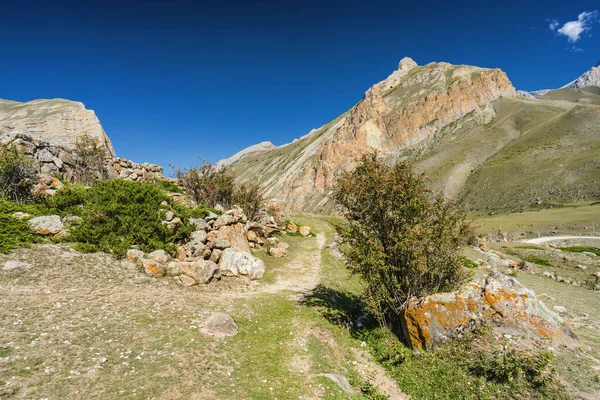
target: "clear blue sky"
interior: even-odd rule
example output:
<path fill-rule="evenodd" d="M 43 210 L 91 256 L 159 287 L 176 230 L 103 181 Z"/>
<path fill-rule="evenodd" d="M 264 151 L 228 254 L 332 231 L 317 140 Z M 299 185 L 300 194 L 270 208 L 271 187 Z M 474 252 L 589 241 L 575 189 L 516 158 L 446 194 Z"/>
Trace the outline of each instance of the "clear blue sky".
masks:
<path fill-rule="evenodd" d="M 364 90 L 393 71 L 402 57 L 410 56 L 420 65 L 435 61 L 503 68 L 517 88 L 527 90 L 559 87 L 578 77 L 600 59 L 600 30 L 598 1 L 499 1 L 491 2 L 449 1 L 313 1 L 309 0 L 215 1 L 36 1 L 4 1 L 0 10 L 0 98 L 24 101 L 40 98 L 64 98 L 81 101 L 97 113 L 119 155 L 138 161 L 187 166 L 197 163 L 196 155 L 214 162 L 250 145 L 265 140 L 281 145 L 329 121 L 360 100 Z"/>

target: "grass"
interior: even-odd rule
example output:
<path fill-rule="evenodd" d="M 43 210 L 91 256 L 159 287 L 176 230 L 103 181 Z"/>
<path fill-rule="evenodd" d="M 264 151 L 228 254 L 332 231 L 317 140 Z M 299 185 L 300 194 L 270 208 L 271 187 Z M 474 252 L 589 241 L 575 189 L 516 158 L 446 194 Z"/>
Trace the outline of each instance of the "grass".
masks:
<path fill-rule="evenodd" d="M 530 262 L 540 265 L 546 266 L 550 266 L 551 264 L 549 260 L 545 258 L 539 257 L 534 255 L 530 255 L 528 256 L 524 256 L 522 260 Z"/>
<path fill-rule="evenodd" d="M 572 247 L 560 247 L 560 250 L 568 252 L 577 253 L 582 253 L 586 252 L 589 253 L 596 254 L 596 256 L 600 256 L 600 249 L 595 247 L 574 246 L 570 246 Z"/>

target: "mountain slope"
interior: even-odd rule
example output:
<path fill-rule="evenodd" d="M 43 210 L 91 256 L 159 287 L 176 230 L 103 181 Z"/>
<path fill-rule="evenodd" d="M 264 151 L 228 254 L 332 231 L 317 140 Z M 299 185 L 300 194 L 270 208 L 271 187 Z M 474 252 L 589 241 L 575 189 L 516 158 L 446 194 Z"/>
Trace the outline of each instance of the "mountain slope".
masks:
<path fill-rule="evenodd" d="M 34 139 L 43 141 L 69 149 L 73 149 L 77 138 L 86 135 L 90 136 L 97 140 L 100 145 L 105 148 L 111 156 L 115 156 L 115 152 L 111 143 L 94 111 L 86 109 L 83 103 L 60 99 L 40 99 L 22 103 L 14 101 L 0 99 L 0 136 L 14 136 L 20 134 L 25 134 L 30 136 Z"/>
<path fill-rule="evenodd" d="M 600 60 L 596 65 L 575 80 L 564 86 L 564 88 L 582 88 L 590 86 L 600 86 Z"/>
<path fill-rule="evenodd" d="M 276 198 L 288 210 L 297 211 L 328 212 L 333 208 L 328 196 L 338 173 L 353 168 L 358 158 L 363 154 L 376 150 L 385 156 L 392 156 L 434 135 L 445 126 L 503 96 L 517 96 L 514 88 L 504 73 L 498 69 L 490 69 L 444 63 L 432 63 L 419 67 L 411 59 L 405 58 L 400 63 L 399 68 L 386 79 L 372 86 L 358 104 L 328 124 L 287 145 L 268 150 L 243 155 L 231 164 L 239 182 L 259 182 L 265 189 L 267 195 Z"/>

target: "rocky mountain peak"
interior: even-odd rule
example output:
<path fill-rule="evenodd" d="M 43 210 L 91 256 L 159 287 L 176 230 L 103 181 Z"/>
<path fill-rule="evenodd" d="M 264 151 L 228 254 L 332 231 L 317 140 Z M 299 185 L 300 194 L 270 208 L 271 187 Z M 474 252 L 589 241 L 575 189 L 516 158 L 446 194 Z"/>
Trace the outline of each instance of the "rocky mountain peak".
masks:
<path fill-rule="evenodd" d="M 600 67 L 600 60 L 596 63 L 595 67 Z"/>
<path fill-rule="evenodd" d="M 398 68 L 399 71 L 407 72 L 411 70 L 413 68 L 417 67 L 418 65 L 412 58 L 408 57 L 404 57 L 399 63 Z"/>
<path fill-rule="evenodd" d="M 591 68 L 578 78 L 563 87 L 572 88 L 581 88 L 591 86 L 600 86 L 600 60 L 595 66 Z"/>

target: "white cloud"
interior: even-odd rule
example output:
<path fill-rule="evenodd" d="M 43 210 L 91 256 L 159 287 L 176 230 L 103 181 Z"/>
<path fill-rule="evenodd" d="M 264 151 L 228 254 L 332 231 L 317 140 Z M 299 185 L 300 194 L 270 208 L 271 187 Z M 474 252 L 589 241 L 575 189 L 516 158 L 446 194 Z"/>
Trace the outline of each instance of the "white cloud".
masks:
<path fill-rule="evenodd" d="M 576 21 L 570 21 L 566 23 L 560 28 L 557 31 L 558 33 L 567 37 L 569 41 L 573 43 L 577 42 L 580 38 L 582 33 L 591 30 L 591 24 L 598 21 L 598 11 L 587 11 L 581 13 Z M 549 26 L 550 29 L 555 30 L 558 25 L 554 25 L 555 20 L 552 20 Z"/>
<path fill-rule="evenodd" d="M 545 20 L 550 23 L 548 24 L 549 29 L 553 31 L 557 29 L 559 25 L 560 25 L 558 21 L 554 19 L 550 20 Z"/>

